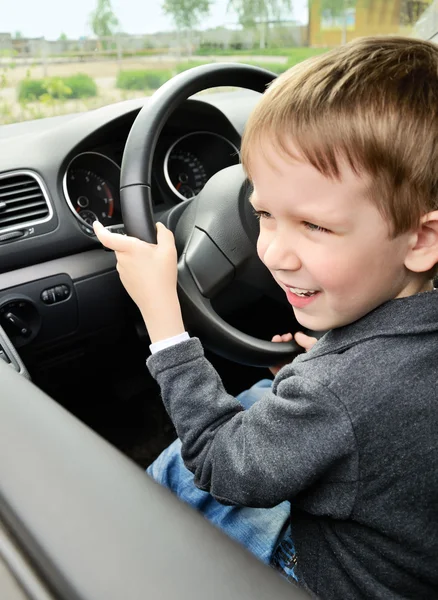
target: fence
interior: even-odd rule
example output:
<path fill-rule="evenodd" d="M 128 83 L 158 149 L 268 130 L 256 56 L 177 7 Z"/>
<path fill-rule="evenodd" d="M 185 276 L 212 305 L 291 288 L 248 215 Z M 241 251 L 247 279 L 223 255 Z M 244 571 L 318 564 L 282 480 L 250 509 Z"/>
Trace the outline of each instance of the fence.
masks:
<path fill-rule="evenodd" d="M 0 32 L 0 61 L 4 64 L 12 62 L 26 64 L 43 64 L 47 62 L 88 61 L 94 60 L 119 59 L 142 56 L 158 57 L 171 55 L 178 56 L 190 54 L 199 50 L 251 50 L 265 44 L 264 38 L 270 47 L 301 46 L 307 45 L 307 27 L 291 23 L 272 23 L 268 27 L 247 29 L 221 27 L 205 31 L 195 31 L 190 33 L 166 32 L 148 35 L 130 35 L 118 34 L 111 37 L 49 40 L 43 38 L 14 38 L 9 34 Z"/>

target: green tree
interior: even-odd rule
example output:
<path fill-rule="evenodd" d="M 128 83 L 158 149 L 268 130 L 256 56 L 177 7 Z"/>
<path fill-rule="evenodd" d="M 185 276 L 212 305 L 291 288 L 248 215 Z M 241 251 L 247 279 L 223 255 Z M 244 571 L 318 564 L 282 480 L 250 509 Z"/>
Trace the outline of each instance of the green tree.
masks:
<path fill-rule="evenodd" d="M 68 38 L 66 34 L 64 32 L 62 33 L 61 33 L 58 39 L 60 41 L 67 41 Z"/>
<path fill-rule="evenodd" d="M 208 16 L 212 2 L 212 0 L 164 0 L 162 7 L 165 14 L 171 16 L 177 28 L 184 30 L 192 30 L 199 22 L 202 18 Z"/>
<path fill-rule="evenodd" d="M 266 47 L 270 21 L 281 21 L 281 17 L 286 10 L 289 14 L 292 10 L 292 0 L 228 0 L 228 9 L 232 9 L 236 12 L 240 24 L 244 27 L 260 27 L 260 48 Z"/>
<path fill-rule="evenodd" d="M 90 15 L 90 23 L 93 33 L 98 37 L 110 37 L 115 34 L 120 24 L 118 19 L 113 10 L 111 4 L 111 0 L 97 0 L 97 5 L 95 10 Z M 104 44 L 105 48 L 106 44 Z"/>
<path fill-rule="evenodd" d="M 177 29 L 177 33 L 179 38 L 180 32 L 184 32 L 186 37 L 188 52 L 191 53 L 191 35 L 194 28 L 200 21 L 203 18 L 207 17 L 210 11 L 211 5 L 213 0 L 164 0 L 162 6 L 163 12 L 172 18 Z"/>

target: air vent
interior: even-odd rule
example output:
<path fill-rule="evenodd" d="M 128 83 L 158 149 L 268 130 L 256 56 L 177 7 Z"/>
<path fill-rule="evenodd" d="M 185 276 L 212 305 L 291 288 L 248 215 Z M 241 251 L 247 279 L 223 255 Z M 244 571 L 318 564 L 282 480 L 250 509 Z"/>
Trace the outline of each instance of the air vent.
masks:
<path fill-rule="evenodd" d="M 52 215 L 52 211 L 51 206 L 41 180 L 37 175 L 29 171 L 17 171 L 17 172 L 0 175 L 0 231 L 2 232 L 31 226 L 49 220 Z"/>

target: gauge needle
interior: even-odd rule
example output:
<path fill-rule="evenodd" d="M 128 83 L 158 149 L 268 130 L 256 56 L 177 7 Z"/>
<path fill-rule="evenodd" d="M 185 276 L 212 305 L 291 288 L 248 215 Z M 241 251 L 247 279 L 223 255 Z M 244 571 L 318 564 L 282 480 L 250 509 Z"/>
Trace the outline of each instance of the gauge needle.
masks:
<path fill-rule="evenodd" d="M 182 182 L 181 181 L 177 184 L 176 189 L 179 190 L 180 186 L 181 188 Z"/>

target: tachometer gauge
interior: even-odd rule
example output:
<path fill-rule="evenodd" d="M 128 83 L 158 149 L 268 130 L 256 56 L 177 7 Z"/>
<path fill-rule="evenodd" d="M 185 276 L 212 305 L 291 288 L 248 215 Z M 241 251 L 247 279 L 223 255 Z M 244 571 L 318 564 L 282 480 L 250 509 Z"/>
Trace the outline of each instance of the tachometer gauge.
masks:
<path fill-rule="evenodd" d="M 89 170 L 72 168 L 69 172 L 67 180 L 67 185 L 70 198 L 74 208 L 81 218 L 84 218 L 84 213 L 94 213 L 98 219 L 104 224 L 109 224 L 114 214 L 114 199 L 110 188 L 106 181 L 91 171 Z"/>
<path fill-rule="evenodd" d="M 199 159 L 190 151 L 182 150 L 172 150 L 167 157 L 165 174 L 169 185 L 178 196 L 183 199 L 188 199 L 194 197 L 201 191 L 208 179 L 204 166 Z"/>
<path fill-rule="evenodd" d="M 105 227 L 121 223 L 120 197 L 119 193 L 120 181 L 120 170 L 117 164 L 104 155 L 94 152 L 85 152 L 73 158 L 66 170 L 63 183 L 65 196 L 70 209 L 81 224 L 82 230 L 89 235 L 93 235 L 92 224 L 95 220 L 99 220 Z"/>
<path fill-rule="evenodd" d="M 79 215 L 89 226 L 93 226 L 94 221 L 99 220 L 96 214 L 93 212 L 89 210 L 81 210 L 80 212 L 79 210 Z"/>

